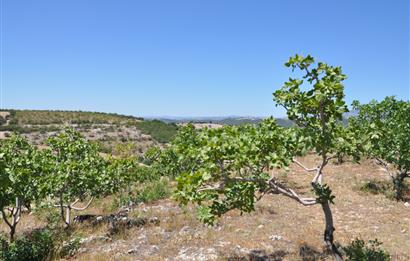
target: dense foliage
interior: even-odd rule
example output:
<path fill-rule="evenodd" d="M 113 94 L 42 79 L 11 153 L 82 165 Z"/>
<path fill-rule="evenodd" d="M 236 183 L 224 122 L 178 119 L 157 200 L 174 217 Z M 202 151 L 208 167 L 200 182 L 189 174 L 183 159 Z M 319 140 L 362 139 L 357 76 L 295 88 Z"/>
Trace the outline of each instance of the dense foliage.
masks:
<path fill-rule="evenodd" d="M 358 111 L 358 116 L 350 118 L 350 124 L 354 129 L 358 130 L 363 138 L 363 146 L 365 155 L 375 159 L 389 174 L 392 180 L 394 187 L 396 199 L 403 199 L 404 180 L 410 176 L 410 102 L 397 100 L 393 97 L 388 97 L 380 102 L 373 101 L 368 104 L 361 105 L 357 102 L 354 103 L 354 109 Z"/>
<path fill-rule="evenodd" d="M 227 126 L 217 129 L 207 129 L 197 132 L 192 126 L 188 126 L 181 131 L 175 140 L 173 149 L 178 156 L 175 170 L 181 171 L 177 177 L 178 187 L 177 197 L 182 202 L 194 201 L 200 204 L 200 218 L 207 223 L 213 223 L 216 217 L 232 209 L 238 209 L 245 212 L 254 210 L 255 192 L 259 190 L 266 190 L 269 177 L 269 169 L 283 167 L 289 164 L 292 157 L 291 150 L 287 149 L 291 140 L 286 135 L 288 131 L 276 125 L 274 119 L 267 119 L 258 125 L 234 126 Z"/>
<path fill-rule="evenodd" d="M 29 204 L 40 197 L 38 190 L 39 185 L 38 181 L 42 176 L 42 162 L 41 157 L 35 148 L 28 143 L 25 139 L 18 135 L 14 135 L 1 143 L 0 146 L 1 151 L 0 156 L 1 163 L 0 178 L 0 208 L 3 219 L 10 229 L 10 238 L 13 239 L 16 228 L 21 216 L 21 210 L 23 206 Z"/>
<path fill-rule="evenodd" d="M 35 230 L 20 236 L 13 242 L 9 243 L 6 239 L 0 238 L 0 260 L 9 261 L 43 261 L 48 260 L 52 253 L 54 248 L 54 245 L 52 235 L 50 231 L 45 229 L 46 230 Z"/>
<path fill-rule="evenodd" d="M 49 147 L 44 152 L 48 164 L 44 166 L 48 174 L 42 181 L 44 192 L 52 197 L 57 199 L 57 204 L 61 209 L 61 216 L 68 226 L 70 222 L 70 213 L 71 209 L 81 210 L 74 206 L 79 200 L 83 200 L 90 196 L 91 198 L 101 195 L 111 182 L 110 172 L 106 171 L 107 164 L 99 154 L 96 146 L 85 139 L 77 132 L 72 129 L 66 129 L 65 131 L 49 139 L 47 143 Z M 64 207 L 66 210 L 66 215 L 64 218 Z"/>

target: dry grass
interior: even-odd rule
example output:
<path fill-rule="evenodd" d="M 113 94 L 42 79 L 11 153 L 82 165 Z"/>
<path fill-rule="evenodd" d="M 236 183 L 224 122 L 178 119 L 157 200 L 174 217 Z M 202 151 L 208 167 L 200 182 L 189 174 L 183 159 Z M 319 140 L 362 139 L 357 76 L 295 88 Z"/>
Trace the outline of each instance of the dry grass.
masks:
<path fill-rule="evenodd" d="M 220 219 L 216 227 L 206 227 L 196 220 L 193 206 L 182 208 L 171 200 L 164 200 L 138 207 L 130 215 L 136 217 L 159 217 L 160 226 L 149 225 L 127 231 L 123 235 L 114 237 L 113 241 L 95 243 L 83 246 L 88 251 L 76 255 L 72 260 L 166 260 L 172 260 L 180 254 L 182 250 L 193 251 L 215 249 L 219 256 L 217 260 L 241 260 L 240 258 L 252 259 L 249 255 L 240 249 L 257 250 L 273 260 L 333 260 L 323 253 L 322 233 L 324 228 L 323 215 L 320 206 L 305 207 L 290 199 L 279 195 L 268 195 L 258 202 L 254 213 L 240 215 L 239 211 L 231 211 Z M 370 179 L 382 180 L 387 178 L 386 174 L 377 166 L 367 161 L 360 164 L 348 163 L 337 165 L 332 164 L 325 169 L 325 182 L 329 184 L 336 196 L 335 205 L 332 206 L 336 226 L 335 239 L 339 244 L 346 245 L 357 237 L 367 240 L 376 238 L 383 243 L 382 247 L 390 252 L 395 260 L 410 260 L 410 209 L 401 202 L 392 201 L 384 196 L 361 192 L 357 188 Z M 310 183 L 312 176 L 292 165 L 289 172 L 281 178 L 291 180 L 301 193 L 310 194 Z M 74 234 L 84 236 L 104 234 L 106 227 L 102 226 L 94 227 L 82 226 L 75 228 Z M 112 198 L 106 198 L 95 205 L 88 213 L 108 213 Z M 23 218 L 19 228 L 42 225 L 31 216 Z M 299 159 L 308 166 L 315 166 L 315 155 Z M 139 250 L 129 255 L 129 250 L 135 248 Z M 272 240 L 273 235 L 280 236 L 280 240 Z M 305 255 L 305 259 L 301 258 L 301 253 Z M 6 228 L 1 223 L 1 229 Z"/>

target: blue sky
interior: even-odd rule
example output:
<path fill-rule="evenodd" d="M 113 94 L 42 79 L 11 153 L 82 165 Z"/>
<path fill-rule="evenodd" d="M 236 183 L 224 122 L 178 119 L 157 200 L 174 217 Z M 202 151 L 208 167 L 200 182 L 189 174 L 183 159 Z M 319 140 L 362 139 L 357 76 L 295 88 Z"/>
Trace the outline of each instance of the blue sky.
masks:
<path fill-rule="evenodd" d="M 327 1 L 310 0 L 269 1 L 217 0 L 156 1 L 97 0 L 43 1 L 2 0 L 2 97 L 3 107 L 19 109 L 57 109 L 103 111 L 145 116 L 222 116 L 226 115 L 283 116 L 284 112 L 273 105 L 272 94 L 290 76 L 291 71 L 283 66 L 287 58 L 295 53 L 312 55 L 325 62 L 335 65 L 341 65 L 349 78 L 345 81 L 346 98 L 349 103 L 355 99 L 365 102 L 390 95 L 409 100 L 409 0 L 403 0 L 361 0 Z"/>

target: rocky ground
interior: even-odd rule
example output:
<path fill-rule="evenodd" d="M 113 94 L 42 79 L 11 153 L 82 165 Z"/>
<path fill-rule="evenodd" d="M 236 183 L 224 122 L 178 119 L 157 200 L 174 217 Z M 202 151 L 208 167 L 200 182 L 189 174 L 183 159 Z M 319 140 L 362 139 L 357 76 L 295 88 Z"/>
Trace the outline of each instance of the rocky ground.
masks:
<path fill-rule="evenodd" d="M 112 124 L 89 124 L 85 125 L 71 124 L 67 124 L 64 126 L 68 126 L 80 131 L 83 136 L 88 140 L 98 142 L 102 150 L 110 154 L 115 154 L 118 144 L 131 144 L 132 146 L 131 150 L 134 154 L 141 155 L 150 147 L 154 145 L 158 145 L 160 144 L 149 135 L 145 135 L 136 126 L 124 126 Z M 26 133 L 22 133 L 23 136 L 28 139 L 31 144 L 42 146 L 47 138 L 61 132 L 62 126 L 57 124 L 51 124 L 47 125 L 22 125 L 23 128 L 31 129 L 35 130 L 40 129 L 39 131 L 33 131 Z M 8 138 L 11 135 L 11 131 L 0 131 L 0 139 Z"/>
<path fill-rule="evenodd" d="M 77 238 L 79 242 L 78 247 L 67 260 L 219 260 L 333 260 L 323 249 L 322 235 L 324 227 L 323 216 L 320 206 L 304 207 L 291 199 L 278 195 L 268 195 L 257 203 L 255 212 L 241 215 L 238 211 L 232 211 L 221 218 L 216 226 L 208 227 L 197 221 L 193 206 L 181 207 L 171 199 L 168 199 L 113 211 L 108 207 L 113 198 L 109 197 L 100 200 L 86 213 L 96 215 L 75 224 L 72 239 Z M 369 161 L 358 164 L 348 162 L 341 165 L 331 164 L 325 171 L 325 182 L 329 184 L 336 196 L 335 204 L 332 208 L 335 220 L 335 239 L 338 244 L 345 245 L 357 237 L 367 240 L 376 238 L 383 243 L 382 247 L 390 252 L 394 260 L 410 260 L 410 204 L 389 199 L 384 195 L 376 195 L 361 191 L 360 187 L 369 179 L 386 180 L 387 176 L 380 167 Z M 312 177 L 295 166 L 291 166 L 290 172 L 281 175 L 283 179 L 303 194 L 311 194 L 309 184 Z M 22 219 L 21 230 L 30 228 L 34 224 L 41 226 L 35 215 Z M 309 156 L 299 160 L 309 166 L 315 166 L 315 157 Z M 109 216 L 116 217 L 117 224 L 107 221 Z"/>

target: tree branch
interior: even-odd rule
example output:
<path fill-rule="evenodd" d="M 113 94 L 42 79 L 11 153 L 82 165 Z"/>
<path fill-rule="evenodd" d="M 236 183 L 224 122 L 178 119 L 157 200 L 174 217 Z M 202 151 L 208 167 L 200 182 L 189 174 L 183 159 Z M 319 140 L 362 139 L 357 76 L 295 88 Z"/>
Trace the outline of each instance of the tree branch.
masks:
<path fill-rule="evenodd" d="M 286 196 L 295 200 L 305 206 L 309 206 L 314 205 L 318 203 L 316 199 L 314 198 L 303 198 L 298 195 L 294 190 L 287 188 L 285 188 L 276 183 L 274 180 L 270 180 L 269 185 L 272 189 L 273 193 L 274 192 L 280 193 Z"/>
<path fill-rule="evenodd" d="M 298 165 L 298 166 L 302 168 L 306 171 L 308 172 L 312 172 L 317 171 L 318 167 L 314 168 L 308 168 L 301 163 L 295 159 L 293 157 L 292 161 Z"/>
<path fill-rule="evenodd" d="M 82 211 L 88 208 L 92 202 L 94 198 L 93 196 L 87 204 L 85 204 L 87 205 L 81 208 L 75 207 L 74 208 L 74 204 L 78 202 L 78 200 L 76 200 L 72 205 L 71 203 L 70 208 L 78 211 Z"/>
<path fill-rule="evenodd" d="M 1 211 L 3 219 L 5 222 L 9 227 L 11 229 L 13 228 L 12 224 L 11 224 L 7 218 L 7 217 L 3 209 L 1 209 Z"/>
<path fill-rule="evenodd" d="M 388 167 L 388 164 L 382 160 L 376 157 L 375 158 L 376 160 L 379 165 L 381 165 L 390 176 L 392 178 L 394 178 L 394 176 L 391 172 Z"/>

